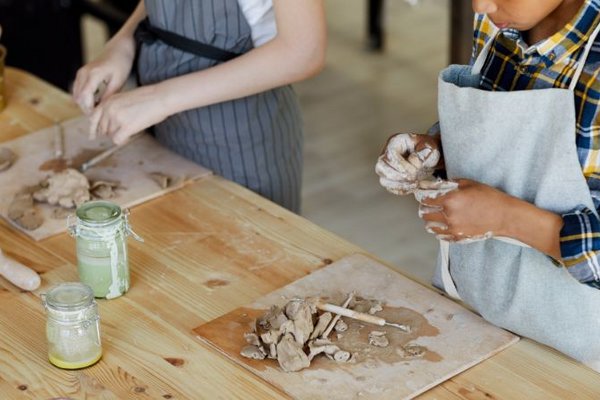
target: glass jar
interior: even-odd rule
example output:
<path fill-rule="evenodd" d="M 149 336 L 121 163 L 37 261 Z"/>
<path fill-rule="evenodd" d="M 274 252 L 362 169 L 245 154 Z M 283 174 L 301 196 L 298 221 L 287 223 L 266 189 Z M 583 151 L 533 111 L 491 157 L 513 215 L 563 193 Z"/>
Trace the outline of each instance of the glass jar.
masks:
<path fill-rule="evenodd" d="M 46 332 L 48 344 L 48 356 L 51 363 L 59 368 L 68 369 L 77 369 L 89 366 L 97 362 L 102 356 L 98 310 L 91 287 L 76 281 L 75 283 L 65 283 L 55 286 L 47 293 L 42 295 L 42 301 L 47 312 Z"/>
<path fill-rule="evenodd" d="M 126 239 L 131 233 L 137 240 L 142 241 L 140 237 L 131 231 L 128 220 L 128 210 L 122 211 L 118 205 L 105 201 L 94 201 L 85 203 L 77 208 L 75 217 L 76 221 L 72 225 L 70 217 L 68 221 L 70 235 L 76 238 L 77 260 L 80 280 L 91 287 L 96 298 L 112 299 L 121 296 L 129 289 L 130 279 Z"/>

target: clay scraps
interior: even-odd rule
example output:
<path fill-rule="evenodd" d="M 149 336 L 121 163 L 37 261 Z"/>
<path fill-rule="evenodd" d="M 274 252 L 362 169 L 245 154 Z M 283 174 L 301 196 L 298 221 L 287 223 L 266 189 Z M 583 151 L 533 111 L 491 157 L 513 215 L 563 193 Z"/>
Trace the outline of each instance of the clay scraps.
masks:
<path fill-rule="evenodd" d="M 65 169 L 46 178 L 37 185 L 23 188 L 14 197 L 8 208 L 8 218 L 16 224 L 26 230 L 35 230 L 43 224 L 44 218 L 36 203 L 46 203 L 57 207 L 52 210 L 51 219 L 63 219 L 73 212 L 74 208 L 92 199 L 109 199 L 116 196 L 116 191 L 120 186 L 119 182 L 101 181 L 89 182 L 86 176 L 74 169 Z"/>
<path fill-rule="evenodd" d="M 256 320 L 252 332 L 244 334 L 247 344 L 239 353 L 244 357 L 261 360 L 266 358 L 277 359 L 281 368 L 287 372 L 299 371 L 310 366 L 312 359 L 316 356 L 323 353 L 327 357 L 338 362 L 349 362 L 352 358 L 351 353 L 343 350 L 329 340 L 320 338 L 332 319 L 332 314 L 327 312 L 318 315 L 316 305 L 317 299 L 308 298 L 290 300 L 284 307 L 273 306 L 264 316 Z"/>

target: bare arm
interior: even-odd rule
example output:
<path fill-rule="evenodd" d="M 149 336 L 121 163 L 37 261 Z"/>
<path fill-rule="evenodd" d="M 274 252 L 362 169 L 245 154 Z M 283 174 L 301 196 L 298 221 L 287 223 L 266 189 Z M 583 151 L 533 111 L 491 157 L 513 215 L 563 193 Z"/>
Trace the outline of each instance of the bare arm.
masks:
<path fill-rule="evenodd" d="M 171 115 L 191 109 L 247 96 L 308 78 L 319 72 L 324 66 L 326 42 L 326 29 L 323 0 L 304 0 L 300 1 L 274 0 L 274 6 L 278 33 L 273 40 L 235 59 L 208 69 L 188 74 L 110 97 L 95 110 L 91 118 L 91 130 L 111 136 L 116 143 L 122 143 L 131 135 L 161 121 Z M 188 90 L 192 87 L 198 90 Z"/>

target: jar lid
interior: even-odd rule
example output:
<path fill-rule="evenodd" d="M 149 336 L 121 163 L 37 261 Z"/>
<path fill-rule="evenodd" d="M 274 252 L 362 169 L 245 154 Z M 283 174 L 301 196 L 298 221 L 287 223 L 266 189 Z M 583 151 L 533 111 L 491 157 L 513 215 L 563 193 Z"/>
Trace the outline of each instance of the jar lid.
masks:
<path fill-rule="evenodd" d="M 84 308 L 90 305 L 94 300 L 93 290 L 87 285 L 80 282 L 71 282 L 67 283 L 63 283 L 53 287 L 45 296 L 45 302 L 50 307 L 63 310 L 70 310 Z"/>
<path fill-rule="evenodd" d="M 85 223 L 101 225 L 113 222 L 122 216 L 122 211 L 120 207 L 113 203 L 105 201 L 92 201 L 83 204 L 77 208 L 76 215 L 78 219 Z"/>

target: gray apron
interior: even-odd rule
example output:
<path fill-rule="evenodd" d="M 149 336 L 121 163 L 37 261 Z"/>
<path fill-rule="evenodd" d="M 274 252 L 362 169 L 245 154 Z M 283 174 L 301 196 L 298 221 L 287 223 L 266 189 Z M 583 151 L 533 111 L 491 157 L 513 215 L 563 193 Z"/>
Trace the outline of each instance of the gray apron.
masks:
<path fill-rule="evenodd" d="M 487 91 L 479 89 L 480 71 L 485 61 L 493 39 L 487 43 L 473 66 L 450 66 L 441 72 L 439 80 L 439 111 L 442 145 L 449 179 L 467 178 L 492 186 L 544 209 L 561 214 L 582 206 L 595 210 L 577 155 L 575 137 L 576 117 L 575 113 L 574 90 L 593 42 L 598 33 L 597 27 L 586 47 L 569 89 L 555 88 L 508 92 Z M 563 268 L 557 268 L 547 256 L 534 249 L 496 239 L 490 239 L 468 244 L 442 243 L 434 284 L 470 305 L 486 319 L 494 324 L 555 348 L 600 371 L 600 291 L 577 281 Z"/>
<path fill-rule="evenodd" d="M 228 179 L 232 180 L 297 213 L 300 208 L 303 136 L 300 110 L 297 98 L 291 86 L 285 86 L 255 95 L 187 111 L 171 116 L 154 127 L 154 133 L 160 143 L 183 156 L 209 168 Z M 250 51 L 253 47 L 250 29 L 237 0 L 145 0 L 146 13 L 152 26 L 229 51 L 240 54 Z M 149 44 L 143 44 L 138 55 L 138 79 L 142 85 L 153 84 L 171 78 L 212 67 L 220 62 L 186 52 L 159 41 Z M 191 87 L 192 91 L 202 91 L 201 87 Z"/>

